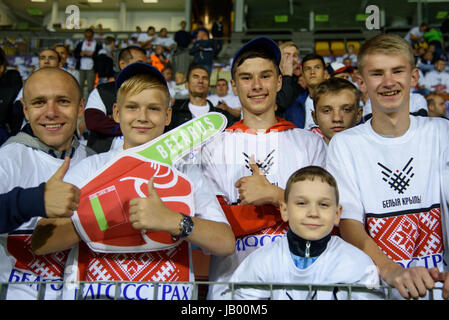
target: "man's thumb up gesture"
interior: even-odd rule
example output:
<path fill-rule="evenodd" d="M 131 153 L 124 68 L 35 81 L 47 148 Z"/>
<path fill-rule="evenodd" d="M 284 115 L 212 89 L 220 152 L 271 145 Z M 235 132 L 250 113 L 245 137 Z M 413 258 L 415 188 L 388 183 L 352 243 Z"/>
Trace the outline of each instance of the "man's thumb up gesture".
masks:
<path fill-rule="evenodd" d="M 69 183 L 64 182 L 63 179 L 70 166 L 70 157 L 66 157 L 63 163 L 60 167 L 46 183 L 44 191 L 44 203 L 47 217 L 51 218 L 66 217 L 72 217 L 73 211 L 77 210 L 80 199 L 80 189 Z"/>

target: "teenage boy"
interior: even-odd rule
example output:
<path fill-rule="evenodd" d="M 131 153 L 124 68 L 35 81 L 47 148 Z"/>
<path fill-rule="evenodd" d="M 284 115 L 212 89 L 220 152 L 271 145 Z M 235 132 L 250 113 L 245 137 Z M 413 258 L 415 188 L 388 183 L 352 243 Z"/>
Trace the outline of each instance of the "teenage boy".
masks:
<path fill-rule="evenodd" d="M 287 231 L 286 224 L 282 221 L 279 210 L 279 203 L 283 198 L 284 188 L 289 176 L 299 168 L 313 164 L 323 165 L 325 154 L 325 144 L 319 137 L 312 133 L 295 127 L 292 123 L 275 117 L 276 96 L 281 87 L 282 81 L 279 66 L 281 55 L 279 48 L 274 41 L 266 37 L 258 37 L 245 44 L 235 55 L 231 69 L 233 90 L 239 97 L 243 111 L 243 120 L 236 123 L 204 147 L 201 154 L 204 174 L 211 182 L 226 214 L 237 240 L 237 248 L 233 255 L 226 257 L 212 257 L 209 277 L 210 281 L 227 281 L 235 269 L 248 254 L 260 247 L 282 236 Z M 230 299 L 230 295 L 222 295 L 226 285 L 214 285 L 209 288 L 208 299 Z"/>
<path fill-rule="evenodd" d="M 447 230 L 442 227 L 439 170 L 440 154 L 449 142 L 449 125 L 445 119 L 409 116 L 410 88 L 417 84 L 418 72 L 414 65 L 413 53 L 407 41 L 395 34 L 381 34 L 366 41 L 359 50 L 358 65 L 360 72 L 358 79 L 359 88 L 369 96 L 373 110 L 372 120 L 334 136 L 329 146 L 326 164 L 329 171 L 336 179 L 339 187 L 343 210 L 340 225 L 340 232 L 343 238 L 361 249 L 370 256 L 377 266 L 382 279 L 390 285 L 395 287 L 403 298 L 417 298 L 425 296 L 428 290 L 434 288 L 436 281 L 446 281 L 442 297 L 449 298 L 449 276 L 443 272 L 447 265 L 446 249 L 443 245 Z M 436 297 L 441 294 L 437 290 Z"/>
<path fill-rule="evenodd" d="M 233 274 L 231 282 L 242 283 L 246 282 L 253 283 L 309 284 L 316 285 L 348 284 L 363 285 L 372 289 L 379 285 L 379 277 L 376 267 L 370 257 L 359 249 L 346 242 L 337 236 L 331 236 L 331 232 L 334 226 L 338 226 L 342 209 L 338 204 L 339 196 L 336 181 L 325 169 L 315 166 L 308 166 L 297 171 L 289 178 L 285 191 L 285 198 L 280 204 L 283 221 L 288 222 L 289 228 L 286 236 L 255 251 L 244 260 Z M 282 287 L 274 289 L 272 299 L 278 300 L 339 299 L 348 299 L 347 289 L 335 287 L 326 290 L 322 289 L 311 291 L 307 288 Z M 270 291 L 265 289 L 244 288 L 236 289 L 235 298 L 240 299 L 270 299 Z M 374 299 L 382 297 L 379 292 L 360 292 L 354 291 L 350 299 Z"/>
<path fill-rule="evenodd" d="M 71 219 L 42 219 L 33 235 L 33 249 L 39 254 L 69 248 L 80 243 L 71 250 L 69 270 L 79 270 L 76 279 L 94 281 L 108 280 L 119 281 L 193 281 L 190 244 L 194 244 L 210 254 L 221 255 L 231 254 L 235 247 L 235 239 L 217 200 L 197 166 L 183 166 L 179 169 L 190 178 L 194 187 L 195 216 L 191 218 L 167 208 L 154 188 L 152 178 L 148 183 L 149 198 L 136 198 L 130 201 L 129 219 L 135 229 L 169 233 L 174 237 L 181 237 L 186 240 L 174 248 L 149 252 L 128 253 L 100 253 L 90 250 L 81 239 L 74 226 Z M 114 106 L 113 116 L 116 122 L 120 124 L 124 139 L 123 150 L 138 146 L 156 138 L 163 133 L 171 118 L 171 109 L 169 105 L 169 91 L 164 77 L 155 67 L 144 63 L 133 63 L 122 70 L 116 79 L 117 102 Z M 143 283 L 124 288 L 120 298 L 131 299 L 190 299 L 192 295 L 192 286 L 185 284 L 181 285 L 171 284 L 162 285 L 158 297 L 153 297 L 154 290 L 149 284 Z M 121 150 L 112 150 L 92 157 L 77 166 L 67 179 L 79 186 L 118 154 Z M 111 287 L 98 284 L 88 284 L 82 293 L 84 299 L 110 298 L 114 291 Z M 69 291 L 64 298 L 75 299 L 73 292 Z"/>
<path fill-rule="evenodd" d="M 1 166 L 0 171 L 0 205 L 2 217 L 0 227 L 0 282 L 8 282 L 61 281 L 68 252 L 62 252 L 38 257 L 31 252 L 31 234 L 39 218 L 44 217 L 70 216 L 77 206 L 79 199 L 79 189 L 62 181 L 67 170 L 90 154 L 86 148 L 80 144 L 75 134 L 77 120 L 83 111 L 83 100 L 78 82 L 72 75 L 58 67 L 48 67 L 37 70 L 25 82 L 22 101 L 24 114 L 29 123 L 16 135 L 10 138 L 0 149 Z M 36 299 L 39 285 L 9 285 L 7 299 Z M 61 287 L 58 283 L 47 287 L 45 299 L 55 299 L 61 295 Z"/>
<path fill-rule="evenodd" d="M 362 109 L 359 104 L 360 99 L 359 91 L 350 81 L 336 77 L 326 80 L 316 87 L 313 93 L 314 110 L 312 113 L 313 120 L 317 124 L 325 142 L 328 145 L 333 136 L 337 133 L 352 127 L 356 125 L 360 122 L 362 114 Z"/>
<path fill-rule="evenodd" d="M 305 82 L 307 90 L 296 99 L 294 103 L 287 108 L 285 116 L 286 120 L 293 122 L 297 127 L 309 130 L 317 126 L 314 122 L 312 116 L 312 111 L 314 110 L 313 103 L 313 89 L 329 77 L 323 57 L 313 53 L 305 56 L 302 61 L 302 72 Z"/>
<path fill-rule="evenodd" d="M 120 126 L 116 123 L 112 117 L 113 106 L 116 101 L 115 81 L 98 85 L 90 94 L 86 102 L 85 117 L 86 126 L 89 131 L 89 135 L 87 145 L 98 153 L 109 151 L 110 148 L 116 147 L 121 148 L 123 141 Z M 130 46 L 119 51 L 118 60 L 119 69 L 121 70 L 128 65 L 137 62 L 149 62 L 145 50 L 140 47 Z"/>

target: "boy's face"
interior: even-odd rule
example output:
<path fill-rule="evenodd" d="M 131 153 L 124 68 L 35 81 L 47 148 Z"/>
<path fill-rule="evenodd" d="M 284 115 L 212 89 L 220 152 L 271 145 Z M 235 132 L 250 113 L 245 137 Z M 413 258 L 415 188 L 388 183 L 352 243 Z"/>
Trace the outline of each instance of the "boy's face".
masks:
<path fill-rule="evenodd" d="M 403 112 L 409 113 L 409 103 L 410 87 L 416 86 L 419 75 L 417 69 L 410 66 L 404 54 L 394 54 L 388 55 L 381 53 L 373 53 L 365 56 L 365 64 L 357 80 L 361 91 L 368 94 L 373 108 L 373 117 L 376 111 L 388 114 L 397 112 L 404 108 L 408 109 Z"/>
<path fill-rule="evenodd" d="M 328 93 L 321 96 L 315 106 L 315 110 L 312 114 L 314 121 L 318 124 L 326 142 L 328 144 L 331 138 L 337 133 L 352 127 L 356 125 L 360 121 L 362 114 L 362 109 L 357 105 L 355 96 L 350 90 L 344 89 L 337 93 Z"/>
<path fill-rule="evenodd" d="M 323 64 L 321 60 L 317 59 L 313 59 L 305 62 L 303 66 L 302 65 L 304 78 L 308 87 L 310 88 L 314 88 L 326 79 L 327 75 L 327 73 Z"/>
<path fill-rule="evenodd" d="M 335 189 L 318 177 L 313 180 L 309 180 L 299 181 L 292 184 L 287 203 L 281 201 L 281 213 L 283 221 L 288 222 L 291 230 L 297 235 L 307 240 L 318 240 L 328 235 L 332 231 L 333 227 L 338 225 L 340 218 L 342 207 L 337 205 Z"/>
<path fill-rule="evenodd" d="M 274 111 L 277 92 L 281 89 L 282 83 L 282 76 L 279 75 L 274 64 L 271 60 L 257 57 L 246 59 L 241 65 L 236 68 L 234 80 L 231 81 L 234 93 L 239 96 L 239 99 L 242 104 L 244 115 L 247 111 L 252 114 L 259 115 L 267 112 Z"/>
<path fill-rule="evenodd" d="M 152 88 L 154 89 L 146 89 L 139 93 L 134 95 L 126 95 L 120 99 L 117 104 L 114 104 L 113 111 L 113 117 L 116 122 L 120 123 L 120 127 L 124 138 L 124 149 L 135 147 L 145 143 L 159 136 L 163 133 L 165 128 L 171 121 L 171 108 L 168 107 L 168 101 L 165 93 L 160 89 Z"/>

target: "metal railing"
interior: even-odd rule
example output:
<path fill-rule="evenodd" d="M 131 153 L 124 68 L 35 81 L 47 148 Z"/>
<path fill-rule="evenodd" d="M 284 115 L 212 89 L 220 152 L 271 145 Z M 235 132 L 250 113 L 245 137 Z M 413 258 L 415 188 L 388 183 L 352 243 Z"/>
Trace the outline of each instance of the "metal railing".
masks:
<path fill-rule="evenodd" d="M 204 300 L 205 297 L 199 297 L 200 287 L 206 288 L 210 285 L 228 285 L 231 291 L 231 300 L 234 300 L 235 291 L 241 288 L 247 288 L 265 290 L 270 291 L 270 298 L 274 299 L 273 292 L 276 290 L 300 290 L 308 293 L 306 300 L 314 299 L 314 292 L 319 291 L 326 291 L 330 292 L 335 291 L 342 290 L 347 292 L 347 300 L 353 300 L 353 293 L 374 293 L 373 289 L 368 288 L 363 285 L 341 284 L 324 285 L 306 284 L 263 283 L 242 283 L 220 282 L 205 281 L 185 282 L 150 282 L 128 281 L 79 281 L 75 282 L 59 281 L 27 281 L 22 282 L 0 282 L 0 300 L 6 300 L 10 286 L 24 285 L 33 286 L 38 286 L 36 300 L 45 300 L 45 296 L 48 286 L 61 285 L 71 286 L 77 290 L 75 300 L 84 300 L 83 292 L 87 285 L 94 285 L 98 284 L 109 285 L 114 285 L 114 296 L 103 296 L 98 299 L 117 300 L 122 300 L 127 298 L 122 296 L 122 286 L 131 284 L 152 286 L 153 294 L 153 300 L 157 300 L 162 286 L 167 284 L 172 285 L 188 285 L 193 287 L 192 294 L 187 297 L 191 300 Z M 393 293 L 394 288 L 383 285 L 375 288 L 377 292 L 384 291 L 384 300 L 394 300 Z M 442 287 L 429 290 L 425 300 L 434 300 L 435 295 L 434 291 L 442 291 Z"/>

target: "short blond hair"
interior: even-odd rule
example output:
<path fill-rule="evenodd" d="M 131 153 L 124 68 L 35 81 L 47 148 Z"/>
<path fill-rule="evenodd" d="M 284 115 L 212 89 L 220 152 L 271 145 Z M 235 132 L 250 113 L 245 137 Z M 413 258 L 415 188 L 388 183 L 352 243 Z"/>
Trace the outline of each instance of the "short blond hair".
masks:
<path fill-rule="evenodd" d="M 365 64 L 366 56 L 370 54 L 377 53 L 388 55 L 404 54 L 412 69 L 415 67 L 414 57 L 412 49 L 408 41 L 398 35 L 388 33 L 390 34 L 379 34 L 372 38 L 365 41 L 360 48 L 358 55 L 358 68 L 361 73 Z"/>
<path fill-rule="evenodd" d="M 120 102 L 124 97 L 136 95 L 147 89 L 159 89 L 163 91 L 166 99 L 164 106 L 169 107 L 170 95 L 167 87 L 153 76 L 148 74 L 138 74 L 124 81 L 121 85 L 117 93 L 117 102 L 120 106 Z"/>

